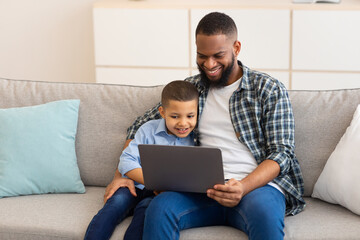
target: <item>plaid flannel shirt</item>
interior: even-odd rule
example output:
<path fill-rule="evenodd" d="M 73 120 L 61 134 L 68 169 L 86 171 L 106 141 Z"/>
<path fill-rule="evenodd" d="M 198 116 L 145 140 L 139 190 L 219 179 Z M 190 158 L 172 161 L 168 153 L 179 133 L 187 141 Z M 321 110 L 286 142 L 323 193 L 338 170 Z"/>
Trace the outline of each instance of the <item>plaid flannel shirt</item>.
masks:
<path fill-rule="evenodd" d="M 267 159 L 275 160 L 280 165 L 280 174 L 273 180 L 285 191 L 286 205 L 286 215 L 294 215 L 302 211 L 305 206 L 305 202 L 302 197 L 304 190 L 304 185 L 301 170 L 298 162 L 294 153 L 295 146 L 294 139 L 294 119 L 291 104 L 285 87 L 278 81 L 266 74 L 252 70 L 242 65 L 240 61 L 238 63 L 243 70 L 243 75 L 238 88 L 231 96 L 229 102 L 229 106 L 231 118 L 236 135 L 241 143 L 245 144 L 252 153 L 258 164 Z M 128 130 L 128 139 L 133 139 L 135 133 L 142 124 L 152 119 L 156 119 L 161 117 L 158 111 L 159 104 L 148 111 L 142 116 L 137 118 L 133 125 Z M 194 84 L 197 88 L 199 92 L 199 118 L 200 118 L 205 105 L 208 89 L 204 87 L 201 81 L 200 75 L 195 75 L 184 80 Z M 198 130 L 195 128 L 195 134 L 199 136 Z"/>

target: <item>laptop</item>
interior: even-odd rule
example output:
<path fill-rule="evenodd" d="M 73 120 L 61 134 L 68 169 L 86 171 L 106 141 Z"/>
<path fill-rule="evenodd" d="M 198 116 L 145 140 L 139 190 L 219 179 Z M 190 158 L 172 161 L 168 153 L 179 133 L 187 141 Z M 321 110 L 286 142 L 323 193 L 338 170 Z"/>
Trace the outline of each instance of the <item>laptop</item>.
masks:
<path fill-rule="evenodd" d="M 186 146 L 152 145 L 153 144 L 138 144 L 145 186 L 148 190 L 189 192 L 206 193 L 207 189 L 212 188 L 216 184 L 224 184 L 224 175 L 223 170 L 221 150 L 217 148 Z"/>

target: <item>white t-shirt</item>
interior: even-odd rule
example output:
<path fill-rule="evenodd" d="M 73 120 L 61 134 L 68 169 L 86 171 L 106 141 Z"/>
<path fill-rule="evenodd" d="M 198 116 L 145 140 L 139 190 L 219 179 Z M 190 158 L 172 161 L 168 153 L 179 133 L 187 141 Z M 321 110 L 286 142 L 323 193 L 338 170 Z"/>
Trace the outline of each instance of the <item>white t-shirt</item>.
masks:
<path fill-rule="evenodd" d="M 248 148 L 237 139 L 231 119 L 229 108 L 229 100 L 234 91 L 238 88 L 240 81 L 239 80 L 230 85 L 220 88 L 210 88 L 202 114 L 199 120 L 200 141 L 202 146 L 215 147 L 219 147 L 222 151 L 224 174 L 225 179 L 229 179 L 233 178 L 237 180 L 241 180 L 253 171 L 258 165 L 254 157 Z M 277 184 L 270 182 L 269 184 L 275 187 L 282 192 L 281 188 Z"/>

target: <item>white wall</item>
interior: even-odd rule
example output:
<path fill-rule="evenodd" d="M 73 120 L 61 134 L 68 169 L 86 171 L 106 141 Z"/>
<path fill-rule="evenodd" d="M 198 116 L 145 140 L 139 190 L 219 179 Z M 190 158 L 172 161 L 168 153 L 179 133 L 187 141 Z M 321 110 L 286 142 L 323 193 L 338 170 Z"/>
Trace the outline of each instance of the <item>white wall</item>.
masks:
<path fill-rule="evenodd" d="M 95 0 L 0 0 L 0 77 L 15 79 L 27 79 L 45 81 L 76 82 L 95 82 L 94 55 L 92 19 L 92 5 Z"/>

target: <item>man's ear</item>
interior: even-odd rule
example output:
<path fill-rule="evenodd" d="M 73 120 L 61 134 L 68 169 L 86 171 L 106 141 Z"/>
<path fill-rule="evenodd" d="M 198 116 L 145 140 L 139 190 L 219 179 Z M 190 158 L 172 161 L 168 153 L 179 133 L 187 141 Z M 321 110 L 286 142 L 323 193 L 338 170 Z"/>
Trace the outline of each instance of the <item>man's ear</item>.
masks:
<path fill-rule="evenodd" d="M 241 45 L 240 41 L 236 40 L 234 43 L 233 47 L 234 49 L 235 56 L 237 57 L 241 50 Z"/>
<path fill-rule="evenodd" d="M 163 107 L 164 106 L 160 106 L 158 109 L 160 114 L 162 117 L 163 118 L 165 118 L 165 111 Z"/>

